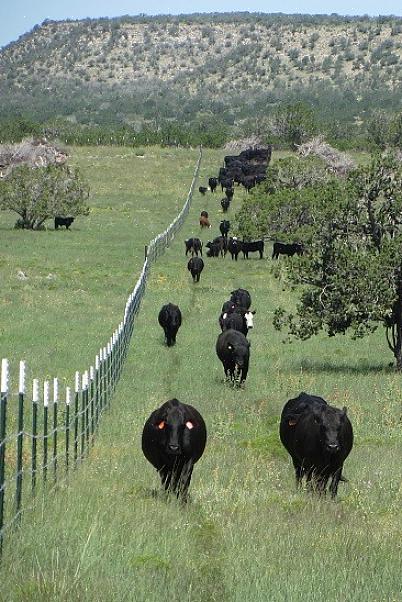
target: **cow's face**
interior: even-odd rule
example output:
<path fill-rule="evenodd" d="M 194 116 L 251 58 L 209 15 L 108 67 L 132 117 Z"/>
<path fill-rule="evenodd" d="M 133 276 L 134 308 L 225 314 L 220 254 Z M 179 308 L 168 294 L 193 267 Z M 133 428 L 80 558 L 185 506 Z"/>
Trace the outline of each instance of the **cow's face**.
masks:
<path fill-rule="evenodd" d="M 247 329 L 249 330 L 253 328 L 253 317 L 255 313 L 255 311 L 247 311 L 244 315 L 244 317 L 246 321 Z"/>
<path fill-rule="evenodd" d="M 340 450 L 342 442 L 342 432 L 344 423 L 346 416 L 346 407 L 341 410 L 334 408 L 330 408 L 326 406 L 322 406 L 319 410 L 315 410 L 313 414 L 314 418 L 314 422 L 318 425 L 320 434 L 320 440 L 326 451 L 332 454 L 336 453 Z"/>
<path fill-rule="evenodd" d="M 176 456 L 183 454 L 189 445 L 190 439 L 190 434 L 195 425 L 192 421 L 187 420 L 183 409 L 181 406 L 170 408 L 164 413 L 159 415 L 154 425 L 157 433 L 158 441 L 159 445 L 167 455 Z"/>

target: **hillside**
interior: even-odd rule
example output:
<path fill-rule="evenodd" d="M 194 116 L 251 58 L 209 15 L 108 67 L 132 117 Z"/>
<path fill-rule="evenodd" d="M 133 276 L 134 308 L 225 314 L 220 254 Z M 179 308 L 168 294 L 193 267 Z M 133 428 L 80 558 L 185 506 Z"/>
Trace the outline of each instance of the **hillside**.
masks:
<path fill-rule="evenodd" d="M 138 129 L 144 120 L 158 128 L 163 120 L 176 120 L 183 123 L 196 122 L 198 127 L 209 127 L 212 121 L 228 128 L 255 124 L 255 117 L 266 116 L 283 100 L 303 99 L 313 104 L 322 119 L 334 118 L 357 125 L 375 108 L 399 110 L 402 78 L 402 19 L 396 17 L 368 18 L 328 16 L 274 15 L 233 13 L 172 17 L 122 18 L 56 22 L 47 21 L 0 51 L 0 91 L 4 100 L 0 109 L 0 118 L 8 118 L 17 112 L 43 122 L 51 118 L 62 117 L 83 124 L 124 124 Z"/>

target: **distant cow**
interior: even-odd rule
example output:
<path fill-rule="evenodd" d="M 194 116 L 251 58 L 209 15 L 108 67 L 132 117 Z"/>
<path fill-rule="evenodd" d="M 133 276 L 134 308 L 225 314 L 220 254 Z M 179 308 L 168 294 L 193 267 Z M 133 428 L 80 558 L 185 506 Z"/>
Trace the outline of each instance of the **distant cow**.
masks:
<path fill-rule="evenodd" d="M 204 210 L 202 212 L 201 210 L 200 216 L 202 216 L 208 218 L 209 216 L 208 212 Z"/>
<path fill-rule="evenodd" d="M 73 217 L 68 217 L 56 216 L 54 219 L 54 226 L 56 231 L 60 226 L 65 226 L 66 229 L 69 229 L 70 225 L 74 222 L 75 218 Z"/>
<path fill-rule="evenodd" d="M 206 187 L 200 186 L 199 188 L 199 192 L 203 195 L 205 195 L 206 191 L 207 193 L 208 188 Z"/>
<path fill-rule="evenodd" d="M 223 365 L 225 376 L 233 381 L 239 379 L 240 383 L 245 382 L 247 375 L 249 366 L 250 344 L 242 332 L 231 329 L 223 331 L 218 337 L 216 345 L 216 352 Z"/>
<path fill-rule="evenodd" d="M 227 245 L 226 238 L 222 236 L 215 238 L 212 242 L 208 242 L 205 246 L 209 248 L 209 252 L 207 252 L 208 257 L 218 257 L 220 253 L 222 257 L 225 257 L 227 250 Z"/>
<path fill-rule="evenodd" d="M 231 296 L 230 300 L 238 307 L 242 307 L 248 310 L 250 307 L 252 302 L 250 292 L 246 289 L 238 288 L 231 292 Z"/>
<path fill-rule="evenodd" d="M 176 336 L 179 329 L 181 325 L 182 319 L 181 313 L 179 307 L 171 303 L 168 303 L 162 307 L 159 313 L 158 317 L 158 321 L 160 325 L 164 330 L 166 342 L 167 346 L 173 346 L 176 342 Z"/>
<path fill-rule="evenodd" d="M 166 402 L 152 413 L 145 423 L 142 435 L 142 450 L 146 458 L 156 469 L 160 476 L 162 485 L 165 490 L 172 493 L 186 501 L 194 464 L 201 458 L 205 448 L 207 437 L 206 425 L 200 413 L 190 405 L 182 403 L 176 399 L 172 399 Z"/>
<path fill-rule="evenodd" d="M 237 262 L 239 252 L 242 250 L 242 245 L 243 245 L 242 241 L 238 240 L 237 237 L 230 237 L 228 243 L 228 251 L 230 252 L 232 260 L 235 259 Z"/>
<path fill-rule="evenodd" d="M 253 318 L 255 311 L 250 311 L 245 309 L 241 307 L 236 307 L 233 311 L 228 313 L 224 313 L 219 320 L 223 332 L 224 331 L 230 329 L 236 330 L 242 332 L 246 337 L 250 329 L 254 327 Z"/>
<path fill-rule="evenodd" d="M 211 228 L 211 225 L 209 220 L 208 217 L 201 215 L 199 219 L 199 221 L 201 228 L 208 227 L 206 228 Z"/>
<path fill-rule="evenodd" d="M 223 192 L 225 188 L 232 188 L 233 184 L 233 180 L 232 178 L 224 177 L 220 179 L 220 180 L 222 192 Z"/>
<path fill-rule="evenodd" d="M 226 197 L 222 199 L 220 203 L 221 203 L 221 205 L 223 212 L 227 212 L 228 209 L 230 205 L 230 200 Z"/>
<path fill-rule="evenodd" d="M 225 191 L 226 198 L 230 200 L 228 201 L 232 201 L 234 194 L 234 190 L 231 186 L 230 188 L 226 188 Z"/>
<path fill-rule="evenodd" d="M 259 240 L 257 241 L 247 242 L 243 241 L 242 246 L 242 250 L 244 259 L 248 259 L 248 253 L 251 252 L 258 252 L 261 260 L 263 257 L 264 246 L 264 242 L 263 240 Z"/>
<path fill-rule="evenodd" d="M 202 257 L 202 243 L 200 239 L 198 238 L 188 238 L 190 239 L 186 240 L 185 241 L 186 252 L 185 250 L 186 257 L 190 251 L 193 257 L 194 253 L 197 257 L 199 252 Z"/>
<path fill-rule="evenodd" d="M 296 254 L 300 256 L 303 255 L 304 249 L 303 245 L 300 243 L 292 243 L 286 244 L 288 243 L 274 242 L 273 248 L 272 259 L 278 259 L 280 254 L 289 256 L 291 257 Z"/>
<path fill-rule="evenodd" d="M 201 258 L 197 256 L 198 257 L 192 257 L 189 261 L 187 267 L 188 269 L 191 273 L 193 280 L 193 282 L 199 282 L 200 278 L 200 275 L 204 267 L 204 263 L 202 259 Z"/>
<path fill-rule="evenodd" d="M 215 177 L 210 177 L 208 181 L 208 183 L 212 193 L 214 193 L 218 185 L 218 179 Z"/>
<path fill-rule="evenodd" d="M 283 444 L 291 456 L 295 470 L 296 481 L 299 486 L 303 477 L 314 485 L 321 494 L 325 491 L 329 478 L 331 478 L 330 490 L 332 498 L 336 497 L 339 481 L 343 480 L 342 475 L 343 465 L 353 446 L 353 429 L 346 412 L 346 407 L 341 410 L 330 405 L 322 398 L 305 393 L 301 393 L 297 398 L 289 400 L 285 405 L 281 414 L 280 431 L 280 437 Z"/>
<path fill-rule="evenodd" d="M 223 236 L 226 238 L 230 229 L 230 221 L 226 220 L 221 220 L 220 223 L 219 228 L 222 235 Z"/>

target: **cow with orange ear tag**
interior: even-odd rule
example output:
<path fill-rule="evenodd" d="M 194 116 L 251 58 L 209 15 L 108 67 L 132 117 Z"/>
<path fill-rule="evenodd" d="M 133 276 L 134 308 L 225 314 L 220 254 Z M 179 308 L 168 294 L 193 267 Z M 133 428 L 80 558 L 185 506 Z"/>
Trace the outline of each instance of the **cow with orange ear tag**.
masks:
<path fill-rule="evenodd" d="M 166 402 L 152 413 L 144 425 L 142 436 L 142 449 L 146 458 L 157 470 L 160 476 L 163 488 L 168 492 L 172 492 L 179 498 L 186 501 L 194 464 L 198 461 L 204 452 L 207 436 L 206 425 L 200 413 L 190 405 L 182 403 L 175 398 Z"/>

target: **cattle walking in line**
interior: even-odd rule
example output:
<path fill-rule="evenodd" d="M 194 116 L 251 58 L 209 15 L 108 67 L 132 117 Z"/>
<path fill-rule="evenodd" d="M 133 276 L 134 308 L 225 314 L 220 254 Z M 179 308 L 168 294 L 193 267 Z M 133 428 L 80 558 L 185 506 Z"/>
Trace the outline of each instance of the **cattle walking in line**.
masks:
<path fill-rule="evenodd" d="M 290 258 L 296 254 L 300 256 L 303 255 L 304 249 L 303 245 L 300 243 L 288 243 L 274 242 L 273 248 L 272 259 L 278 259 L 280 254 L 289 256 Z"/>
<path fill-rule="evenodd" d="M 186 247 L 185 255 L 187 256 L 190 251 L 193 257 L 194 253 L 197 257 L 199 252 L 202 257 L 202 241 L 198 238 L 194 237 L 192 238 L 187 239 L 189 240 L 185 240 L 185 249 Z"/>
<path fill-rule="evenodd" d="M 252 301 L 251 300 L 251 295 L 247 289 L 238 288 L 231 292 L 231 296 L 230 300 L 238 307 L 242 307 L 248 310 L 251 306 Z"/>
<path fill-rule="evenodd" d="M 302 392 L 297 398 L 289 400 L 285 405 L 281 414 L 280 431 L 280 440 L 291 456 L 295 470 L 296 480 L 298 487 L 304 477 L 320 493 L 324 493 L 329 479 L 332 478 L 329 488 L 332 499 L 336 498 L 339 481 L 344 480 L 342 476 L 343 465 L 353 446 L 353 430 L 345 408 L 341 410 L 329 405 L 323 398 Z"/>
<path fill-rule="evenodd" d="M 54 227 L 56 231 L 59 227 L 64 226 L 68 230 L 71 224 L 74 222 L 75 218 L 73 217 L 68 217 L 56 216 L 54 219 Z"/>
<path fill-rule="evenodd" d="M 243 307 L 235 307 L 233 311 L 231 312 L 220 314 L 219 322 L 223 331 L 231 329 L 241 332 L 247 337 L 248 332 L 254 327 L 253 318 L 256 312 L 248 310 Z"/>
<path fill-rule="evenodd" d="M 218 179 L 215 177 L 210 177 L 208 181 L 209 187 L 210 188 L 212 193 L 214 193 L 218 185 Z"/>
<path fill-rule="evenodd" d="M 152 413 L 145 423 L 142 435 L 142 450 L 146 458 L 157 470 L 161 479 L 162 486 L 166 492 L 175 494 L 177 498 L 186 501 L 194 465 L 202 456 L 206 445 L 207 435 L 206 426 L 202 416 L 193 406 L 182 403 L 176 399 L 172 399 L 166 402 Z"/>
<path fill-rule="evenodd" d="M 237 237 L 230 237 L 228 243 L 228 251 L 230 252 L 232 260 L 238 260 L 238 255 L 242 249 L 242 241 L 238 240 Z"/>
<path fill-rule="evenodd" d="M 230 379 L 235 383 L 237 379 L 240 384 L 245 381 L 248 373 L 250 350 L 250 344 L 243 333 L 232 329 L 228 329 L 221 333 L 218 337 L 216 345 L 216 352 L 223 366 L 225 377 Z"/>
<path fill-rule="evenodd" d="M 230 205 L 230 200 L 226 197 L 222 199 L 220 203 L 221 203 L 221 205 L 223 212 L 227 212 L 228 209 Z"/>
<path fill-rule="evenodd" d="M 193 282 L 199 282 L 200 278 L 200 275 L 204 267 L 204 263 L 202 259 L 200 257 L 196 256 L 197 257 L 192 257 L 189 261 L 187 267 L 191 274 L 193 279 Z"/>
<path fill-rule="evenodd" d="M 264 240 L 259 240 L 257 241 L 245 242 L 244 240 L 242 243 L 242 250 L 244 259 L 248 259 L 248 256 L 249 252 L 258 252 L 260 256 L 260 259 L 263 259 L 264 244 Z"/>
<path fill-rule="evenodd" d="M 225 237 L 221 236 L 215 238 L 212 242 L 209 240 L 205 246 L 210 250 L 206 253 L 208 257 L 218 257 L 220 254 L 224 258 L 226 254 L 227 250 L 227 241 Z"/>
<path fill-rule="evenodd" d="M 206 227 L 207 228 L 211 228 L 211 224 L 208 218 L 202 215 L 201 215 L 199 219 L 200 227 L 202 228 Z"/>
<path fill-rule="evenodd" d="M 199 192 L 204 196 L 205 194 L 208 190 L 208 188 L 206 187 L 200 186 L 199 188 Z"/>
<path fill-rule="evenodd" d="M 219 226 L 220 231 L 222 236 L 223 236 L 226 238 L 227 238 L 229 230 L 230 230 L 230 221 L 226 220 L 221 220 Z"/>
<path fill-rule="evenodd" d="M 182 319 L 181 311 L 178 306 L 171 303 L 168 303 L 162 307 L 159 313 L 158 317 L 158 321 L 160 325 L 164 330 L 166 342 L 167 346 L 173 346 L 176 342 L 176 336 L 179 329 L 181 325 Z"/>

